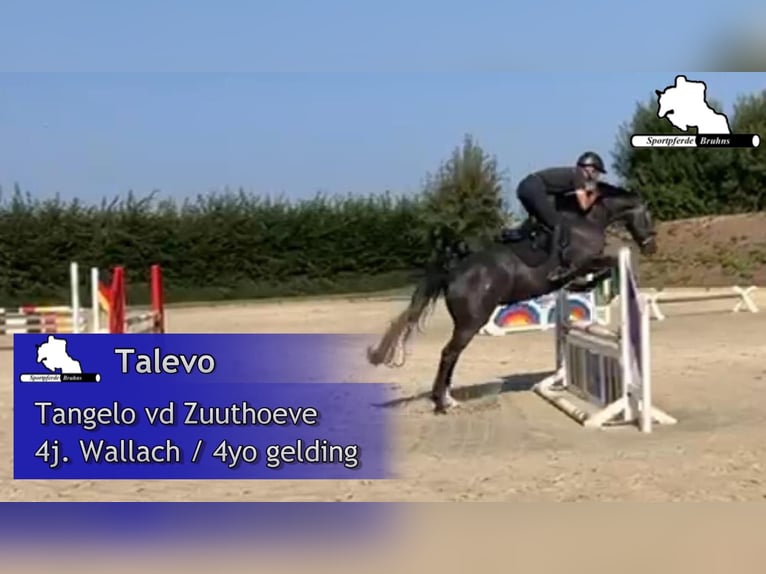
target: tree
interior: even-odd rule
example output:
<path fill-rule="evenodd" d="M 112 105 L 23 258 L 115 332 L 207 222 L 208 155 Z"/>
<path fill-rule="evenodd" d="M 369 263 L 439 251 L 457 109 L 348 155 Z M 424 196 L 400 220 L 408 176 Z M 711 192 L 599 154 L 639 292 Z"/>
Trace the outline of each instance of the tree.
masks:
<path fill-rule="evenodd" d="M 735 171 L 737 175 L 736 185 L 731 191 L 730 202 L 748 211 L 763 211 L 766 207 L 766 143 L 762 141 L 759 148 L 736 150 L 734 154 Z M 731 127 L 733 132 L 757 134 L 762 138 L 766 137 L 766 90 L 759 93 L 740 97 L 735 104 Z"/>
<path fill-rule="evenodd" d="M 503 175 L 498 169 L 497 159 L 488 155 L 469 135 L 465 135 L 462 147 L 456 147 L 447 161 L 443 162 L 435 174 L 429 174 L 423 191 L 424 207 L 423 226 L 430 239 L 435 250 L 442 252 L 446 249 L 461 250 L 461 246 L 472 246 L 489 241 L 496 236 L 506 219 L 503 210 Z"/>

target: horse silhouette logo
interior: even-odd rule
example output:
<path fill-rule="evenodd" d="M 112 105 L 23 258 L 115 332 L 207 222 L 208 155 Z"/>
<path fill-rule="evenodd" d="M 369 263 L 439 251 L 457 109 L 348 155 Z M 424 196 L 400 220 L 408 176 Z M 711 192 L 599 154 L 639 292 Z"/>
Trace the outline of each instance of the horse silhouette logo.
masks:
<path fill-rule="evenodd" d="M 58 339 L 52 335 L 49 335 L 47 341 L 36 346 L 37 350 L 37 364 L 41 364 L 47 369 L 52 372 L 60 372 L 64 374 L 81 374 L 82 370 L 80 362 L 71 357 L 67 351 L 67 341 L 64 339 Z"/>
<path fill-rule="evenodd" d="M 72 356 L 67 347 L 68 342 L 66 338 L 49 335 L 45 341 L 35 346 L 35 363 L 44 367 L 49 373 L 25 373 L 20 375 L 20 381 L 25 383 L 29 382 L 40 383 L 81 382 L 100 382 L 101 378 L 100 374 L 83 372 L 81 362 Z"/>
<path fill-rule="evenodd" d="M 664 133 L 667 129 L 654 133 L 632 134 L 630 142 L 633 148 L 693 148 L 697 147 L 730 148 L 757 148 L 760 144 L 760 135 L 753 133 L 732 133 L 729 120 L 726 114 L 713 108 L 707 99 L 707 86 L 704 81 L 690 80 L 684 75 L 676 75 L 674 83 L 662 89 L 656 89 L 657 103 L 656 113 L 657 117 L 668 122 L 666 128 L 672 126 L 685 133 Z"/>
<path fill-rule="evenodd" d="M 666 119 L 677 128 L 683 131 L 688 131 L 690 127 L 696 127 L 699 134 L 710 135 L 731 134 L 728 117 L 724 114 L 713 109 L 706 99 L 707 89 L 705 82 L 688 80 L 683 74 L 675 77 L 675 84 L 667 87 L 663 90 L 655 90 L 658 100 L 658 109 L 657 114 L 659 118 Z"/>

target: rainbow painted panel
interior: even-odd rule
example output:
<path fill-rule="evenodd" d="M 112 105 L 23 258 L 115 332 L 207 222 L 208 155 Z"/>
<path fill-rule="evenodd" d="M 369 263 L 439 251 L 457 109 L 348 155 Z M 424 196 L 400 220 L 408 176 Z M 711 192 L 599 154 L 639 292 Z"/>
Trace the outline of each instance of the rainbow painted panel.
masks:
<path fill-rule="evenodd" d="M 590 299 L 581 295 L 570 295 L 567 299 L 569 311 L 569 321 L 580 321 L 591 322 L 593 313 L 593 305 Z M 548 312 L 548 323 L 555 324 L 558 311 L 558 305 L 553 305 Z"/>
<path fill-rule="evenodd" d="M 538 305 L 533 301 L 529 301 L 505 306 L 494 316 L 494 322 L 497 326 L 507 328 L 540 325 L 543 318 L 544 314 Z"/>

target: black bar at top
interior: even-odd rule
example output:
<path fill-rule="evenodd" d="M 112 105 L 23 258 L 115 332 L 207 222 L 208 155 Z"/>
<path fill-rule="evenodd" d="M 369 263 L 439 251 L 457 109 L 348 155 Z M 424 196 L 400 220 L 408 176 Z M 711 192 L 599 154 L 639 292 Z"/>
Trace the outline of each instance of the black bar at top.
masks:
<path fill-rule="evenodd" d="M 757 134 L 723 134 L 719 135 L 696 135 L 696 143 L 698 147 L 725 148 L 753 148 L 757 146 L 753 145 Z"/>

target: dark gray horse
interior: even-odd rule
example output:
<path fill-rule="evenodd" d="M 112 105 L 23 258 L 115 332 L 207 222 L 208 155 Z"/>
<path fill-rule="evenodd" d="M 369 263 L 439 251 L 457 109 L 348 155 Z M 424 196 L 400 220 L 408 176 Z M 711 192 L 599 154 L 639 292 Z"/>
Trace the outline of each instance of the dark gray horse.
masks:
<path fill-rule="evenodd" d="M 651 216 L 639 193 L 600 182 L 601 196 L 585 215 L 566 205 L 572 198 L 561 199 L 565 204 L 559 206 L 571 229 L 571 256 L 578 273 L 554 284 L 545 277 L 557 265 L 558 260 L 550 245 L 550 231 L 528 220 L 519 228 L 517 240 L 504 244 L 495 244 L 486 249 L 469 254 L 451 267 L 440 265 L 428 270 L 413 294 L 409 306 L 391 324 L 376 348 L 367 349 L 368 360 L 372 365 L 401 366 L 404 362 L 405 344 L 420 322 L 425 312 L 444 294 L 446 305 L 453 322 L 453 335 L 442 351 L 437 374 L 432 387 L 432 397 L 436 412 L 443 412 L 458 403 L 450 396 L 451 378 L 460 355 L 489 319 L 497 306 L 512 304 L 543 295 L 577 283 L 576 290 L 588 290 L 609 275 L 616 264 L 615 258 L 604 254 L 606 229 L 614 223 L 623 223 L 643 253 L 650 254 L 656 251 L 655 236 Z M 589 274 L 596 276 L 589 283 L 581 279 Z"/>

